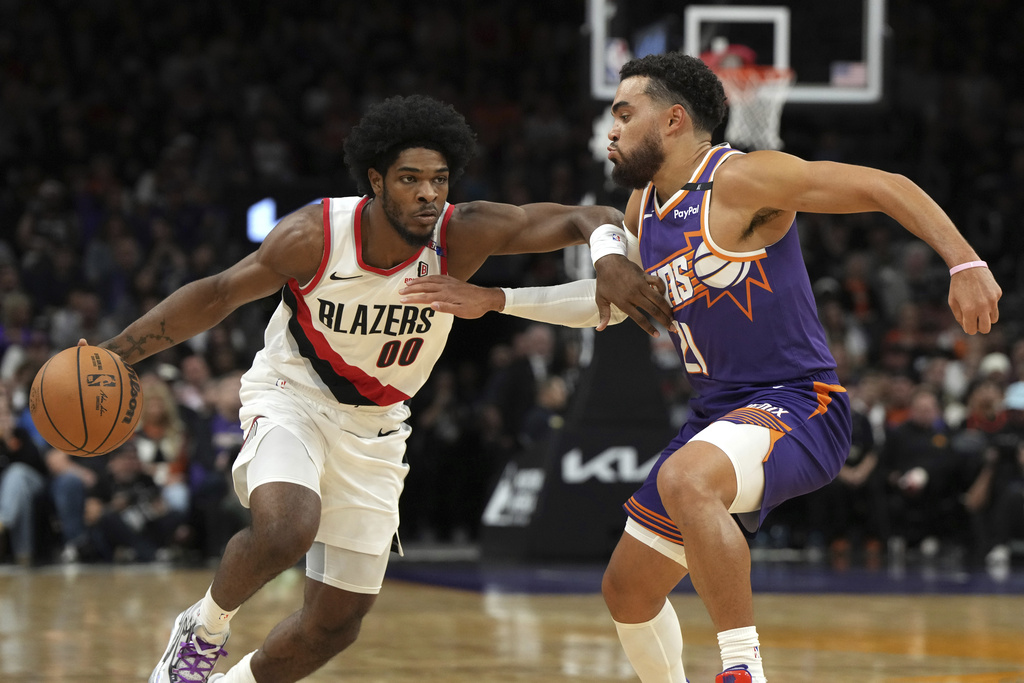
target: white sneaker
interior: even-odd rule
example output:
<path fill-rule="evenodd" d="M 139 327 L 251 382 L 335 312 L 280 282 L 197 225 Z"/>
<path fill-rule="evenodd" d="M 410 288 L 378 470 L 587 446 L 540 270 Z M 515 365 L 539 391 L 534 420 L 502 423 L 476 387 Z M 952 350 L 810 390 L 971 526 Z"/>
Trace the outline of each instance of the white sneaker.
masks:
<path fill-rule="evenodd" d="M 177 616 L 167 648 L 160 661 L 149 677 L 149 683 L 207 683 L 219 658 L 228 653 L 221 647 L 227 640 L 229 633 L 219 634 L 215 641 L 197 621 L 200 602 L 196 603 Z"/>
<path fill-rule="evenodd" d="M 209 682 L 209 683 L 213 683 L 226 677 L 226 674 L 220 673 L 215 673 L 210 677 Z"/>

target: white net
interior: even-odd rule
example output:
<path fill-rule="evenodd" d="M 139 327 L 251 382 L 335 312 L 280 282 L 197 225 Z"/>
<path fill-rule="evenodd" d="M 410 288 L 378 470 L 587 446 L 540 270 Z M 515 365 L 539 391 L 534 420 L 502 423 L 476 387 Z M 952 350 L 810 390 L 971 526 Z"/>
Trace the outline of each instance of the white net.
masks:
<path fill-rule="evenodd" d="M 764 66 L 745 66 L 734 68 L 720 68 L 715 70 L 724 87 L 730 112 L 724 138 L 735 146 L 748 149 L 781 149 L 784 143 L 779 135 L 782 109 L 788 92 L 794 80 L 794 72 L 790 69 L 781 69 Z"/>

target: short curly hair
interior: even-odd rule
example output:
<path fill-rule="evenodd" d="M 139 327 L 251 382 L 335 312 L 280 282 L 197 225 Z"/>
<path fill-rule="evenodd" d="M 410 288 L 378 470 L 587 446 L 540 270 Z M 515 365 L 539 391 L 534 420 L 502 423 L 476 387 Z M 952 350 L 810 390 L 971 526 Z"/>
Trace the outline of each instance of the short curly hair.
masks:
<path fill-rule="evenodd" d="M 724 120 L 727 109 L 724 88 L 715 73 L 700 59 L 678 52 L 654 54 L 628 61 L 620 70 L 620 80 L 641 75 L 650 78 L 645 92 L 648 96 L 667 105 L 681 104 L 693 120 L 694 128 L 710 135 Z"/>
<path fill-rule="evenodd" d="M 391 97 L 370 107 L 350 133 L 344 144 L 345 162 L 361 194 L 374 194 L 366 174 L 371 167 L 384 174 L 405 149 L 420 147 L 435 150 L 444 156 L 449 168 L 451 181 L 457 180 L 476 151 L 475 135 L 463 116 L 451 106 L 428 96 L 414 95 Z"/>

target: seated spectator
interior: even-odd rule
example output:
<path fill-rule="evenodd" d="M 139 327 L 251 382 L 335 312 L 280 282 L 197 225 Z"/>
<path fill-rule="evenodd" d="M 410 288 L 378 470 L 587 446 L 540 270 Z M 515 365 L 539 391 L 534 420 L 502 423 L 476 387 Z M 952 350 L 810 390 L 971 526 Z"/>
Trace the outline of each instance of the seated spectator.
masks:
<path fill-rule="evenodd" d="M 882 459 L 888 488 L 889 512 L 897 547 L 905 543 L 909 546 L 920 545 L 921 553 L 927 557 L 937 554 L 941 541 L 961 538 L 968 523 L 960 499 L 958 476 L 959 459 L 952 448 L 945 424 L 941 419 L 941 409 L 937 397 L 929 390 L 917 390 L 911 397 L 908 420 L 888 432 Z"/>
<path fill-rule="evenodd" d="M 205 413 L 208 408 L 207 394 L 211 385 L 211 373 L 208 363 L 202 354 L 193 353 L 181 359 L 180 364 L 180 377 L 172 385 L 175 397 L 179 404 L 198 413 Z"/>
<path fill-rule="evenodd" d="M 239 395 L 241 371 L 208 382 L 203 402 L 211 409 L 200 416 L 196 426 L 194 445 L 189 457 L 188 476 L 191 504 L 190 527 L 194 534 L 191 545 L 203 558 L 219 557 L 231 536 L 245 526 L 247 513 L 232 491 L 231 468 L 244 440 L 239 418 L 241 404 Z"/>
<path fill-rule="evenodd" d="M 102 300 L 98 293 L 86 286 L 77 283 L 68 293 L 65 305 L 54 312 L 51 318 L 50 339 L 54 348 L 63 349 L 76 345 L 79 339 L 84 338 L 92 344 L 97 344 L 117 334 L 121 329 L 111 318 L 104 316 L 102 309 Z"/>
<path fill-rule="evenodd" d="M 36 512 L 46 484 L 46 468 L 38 450 L 24 429 L 16 426 L 7 388 L 0 382 L 0 536 L 6 535 L 15 562 L 20 565 L 29 565 L 36 556 Z"/>
<path fill-rule="evenodd" d="M 990 466 L 988 498 L 990 503 L 984 525 L 985 535 L 983 539 L 986 563 L 990 569 L 1008 569 L 1011 557 L 1010 541 L 1024 541 L 1024 382 L 1015 382 L 1008 387 L 1003 400 L 1007 418 L 1006 428 L 995 441 L 996 456 Z"/>
<path fill-rule="evenodd" d="M 990 519 L 990 547 L 985 557 L 988 567 L 1008 567 L 1011 558 L 1010 541 L 1024 541 L 1024 439 L 1017 443 L 1012 455 L 1013 459 L 1007 478 L 997 478 L 992 503 Z"/>
<path fill-rule="evenodd" d="M 1007 432 L 1008 415 L 1003 406 L 1003 390 L 994 380 L 984 379 L 974 383 L 967 395 L 963 427 L 952 435 L 952 448 L 959 455 L 961 480 L 966 485 L 962 503 L 970 518 L 972 526 L 970 538 L 965 541 L 977 557 L 992 544 L 989 537 L 992 496 L 1000 463 L 1000 450 L 1007 450 L 999 445 L 1009 437 L 1013 439 L 1010 451 L 1017 439 Z"/>
<path fill-rule="evenodd" d="M 63 563 L 71 563 L 94 559 L 87 530 L 86 515 L 86 504 L 87 492 L 95 486 L 101 473 L 105 471 L 108 455 L 84 458 L 71 456 L 59 450 L 50 448 L 45 454 L 45 464 L 51 476 L 50 491 L 60 527 L 62 546 L 60 558 Z"/>
<path fill-rule="evenodd" d="M 540 382 L 537 392 L 537 400 L 535 405 L 527 412 L 519 438 L 524 448 L 529 448 L 546 443 L 549 437 L 564 426 L 564 414 L 569 398 L 569 391 L 565 380 L 559 375 L 551 375 Z"/>
<path fill-rule="evenodd" d="M 165 502 L 170 509 L 180 512 L 187 512 L 189 507 L 189 492 L 186 476 L 188 464 L 187 450 L 190 445 L 190 436 L 186 422 L 183 418 L 183 410 L 177 402 L 168 383 L 155 373 L 145 373 L 140 379 L 144 398 L 142 414 L 136 430 L 136 447 L 144 472 L 152 478 L 160 488 Z"/>
<path fill-rule="evenodd" d="M 853 428 L 850 452 L 836 479 L 824 487 L 808 495 L 808 516 L 829 551 L 832 563 L 838 567 L 847 567 L 855 550 L 863 552 L 865 564 L 870 567 L 876 567 L 881 559 L 882 543 L 889 537 L 888 520 L 885 498 L 883 468 L 879 466 L 878 450 L 867 414 L 855 407 L 852 413 Z"/>
<path fill-rule="evenodd" d="M 185 513 L 167 508 L 161 490 L 152 477 L 145 473 L 133 439 L 109 453 L 106 470 L 99 476 L 95 485 L 90 489 L 86 503 L 86 523 L 89 529 L 89 537 L 99 559 L 106 561 L 133 561 L 148 562 L 158 559 L 160 552 L 173 544 L 176 531 L 185 518 Z"/>

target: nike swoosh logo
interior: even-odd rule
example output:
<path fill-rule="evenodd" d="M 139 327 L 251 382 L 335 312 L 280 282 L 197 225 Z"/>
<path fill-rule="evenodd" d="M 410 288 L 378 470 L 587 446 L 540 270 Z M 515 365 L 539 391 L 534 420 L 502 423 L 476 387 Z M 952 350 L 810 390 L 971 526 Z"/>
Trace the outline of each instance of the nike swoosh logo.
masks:
<path fill-rule="evenodd" d="M 398 432 L 399 431 L 401 430 L 397 429 L 396 429 L 386 432 L 379 428 L 378 437 L 385 437 Z"/>
<path fill-rule="evenodd" d="M 648 213 L 643 215 L 643 219 L 644 217 L 645 219 L 650 217 L 653 216 L 653 213 Z"/>
<path fill-rule="evenodd" d="M 338 276 L 336 273 L 331 273 L 330 279 L 336 281 L 341 281 L 354 279 L 362 277 L 362 275 L 349 276 L 343 277 Z"/>

